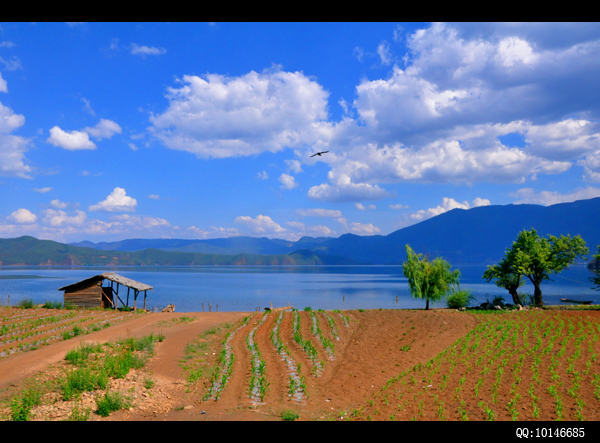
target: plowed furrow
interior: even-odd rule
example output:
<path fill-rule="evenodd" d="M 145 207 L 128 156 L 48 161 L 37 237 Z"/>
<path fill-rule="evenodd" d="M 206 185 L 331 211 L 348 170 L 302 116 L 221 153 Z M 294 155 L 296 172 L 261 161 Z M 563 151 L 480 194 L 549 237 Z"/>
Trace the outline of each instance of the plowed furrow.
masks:
<path fill-rule="evenodd" d="M 245 326 L 238 330 L 231 341 L 231 348 L 234 358 L 233 368 L 227 384 L 221 393 L 218 401 L 225 403 L 233 402 L 238 404 L 247 403 L 248 382 L 251 370 L 250 356 L 246 347 L 246 336 L 259 320 L 257 316 L 253 316 Z"/>
<path fill-rule="evenodd" d="M 271 313 L 263 325 L 258 328 L 255 334 L 255 340 L 263 360 L 266 365 L 266 377 L 269 383 L 266 394 L 262 402 L 269 404 L 280 404 L 288 400 L 286 383 L 287 379 L 287 368 L 286 364 L 277 353 L 271 339 L 271 334 L 279 313 Z"/>

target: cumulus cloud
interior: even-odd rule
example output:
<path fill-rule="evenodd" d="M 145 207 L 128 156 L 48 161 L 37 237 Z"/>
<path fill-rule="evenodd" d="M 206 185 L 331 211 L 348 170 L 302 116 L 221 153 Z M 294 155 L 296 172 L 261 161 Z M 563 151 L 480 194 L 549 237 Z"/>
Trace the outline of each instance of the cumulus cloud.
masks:
<path fill-rule="evenodd" d="M 34 188 L 34 191 L 37 192 L 42 193 L 46 193 L 52 190 L 52 187 L 45 187 L 41 188 Z"/>
<path fill-rule="evenodd" d="M 88 209 L 91 211 L 105 211 L 110 212 L 131 211 L 135 211 L 135 207 L 137 206 L 137 200 L 127 195 L 125 189 L 118 187 L 116 187 L 110 195 L 104 200 L 95 205 L 91 205 Z"/>
<path fill-rule="evenodd" d="M 85 212 L 76 209 L 74 216 L 68 216 L 65 211 L 59 210 L 48 209 L 43 211 L 44 215 L 43 221 L 44 223 L 53 227 L 61 227 L 66 225 L 75 226 L 79 226 L 83 225 L 87 217 Z"/>
<path fill-rule="evenodd" d="M 379 228 L 370 223 L 369 224 L 365 224 L 354 222 L 350 224 L 350 231 L 358 235 L 374 235 L 382 231 Z"/>
<path fill-rule="evenodd" d="M 327 117 L 327 92 L 315 81 L 300 72 L 286 72 L 276 68 L 259 73 L 253 71 L 237 78 L 214 74 L 208 74 L 203 77 L 187 75 L 180 80 L 181 88 L 169 88 L 166 96 L 169 101 L 169 107 L 164 113 L 150 117 L 152 125 L 149 130 L 169 148 L 191 152 L 201 158 L 220 158 L 252 155 L 267 151 L 276 152 L 288 147 L 301 146 L 323 136 L 319 131 L 319 122 Z"/>
<path fill-rule="evenodd" d="M 303 172 L 300 161 L 296 160 L 292 160 L 286 159 L 285 162 L 288 166 L 288 170 L 296 174 Z"/>
<path fill-rule="evenodd" d="M 474 199 L 471 205 L 466 201 L 460 203 L 452 198 L 443 197 L 441 204 L 436 207 L 418 211 L 409 215 L 410 219 L 418 221 L 422 221 L 457 208 L 466 210 L 472 207 L 487 206 L 491 204 L 489 200 L 487 199 L 478 198 Z"/>
<path fill-rule="evenodd" d="M 25 163 L 25 153 L 30 143 L 29 139 L 9 134 L 14 130 L 22 126 L 25 122 L 25 117 L 19 114 L 15 114 L 10 108 L 0 103 L 0 175 L 9 176 L 14 176 L 31 179 L 32 168 Z M 7 92 L 6 83 L 0 75 L 0 92 Z"/>
<path fill-rule="evenodd" d="M 10 214 L 7 218 L 7 220 L 11 221 L 18 224 L 31 224 L 36 222 L 37 216 L 28 210 L 29 209 L 21 208 Z"/>
<path fill-rule="evenodd" d="M 335 235 L 336 233 L 328 227 L 323 225 L 310 226 L 306 226 L 304 223 L 295 221 L 287 222 L 286 223 L 292 230 L 288 232 L 286 238 L 295 241 L 303 237 L 309 236 L 310 237 L 330 237 Z"/>
<path fill-rule="evenodd" d="M 289 190 L 294 188 L 298 186 L 298 183 L 295 182 L 295 177 L 292 176 L 284 173 L 282 173 L 278 180 L 281 184 L 281 188 Z"/>
<path fill-rule="evenodd" d="M 515 192 L 510 194 L 510 196 L 516 199 L 515 204 L 537 204 L 547 206 L 560 203 L 564 203 L 593 198 L 600 197 L 600 188 L 598 188 L 589 186 L 584 188 L 578 188 L 565 194 L 554 191 L 540 191 L 538 192 L 532 188 L 523 188 Z"/>
<path fill-rule="evenodd" d="M 359 200 L 375 200 L 393 196 L 395 195 L 376 185 L 372 185 L 367 183 L 353 183 L 350 176 L 343 173 L 337 174 L 330 171 L 327 176 L 333 181 L 332 185 L 326 183 L 316 186 L 310 188 L 307 195 L 309 199 L 333 202 L 347 202 Z"/>
<path fill-rule="evenodd" d="M 235 218 L 234 222 L 237 223 L 244 224 L 252 233 L 257 234 L 276 234 L 281 233 L 286 231 L 286 229 L 281 227 L 280 225 L 275 222 L 268 216 L 259 215 L 254 219 L 248 216 L 239 216 Z"/>
<path fill-rule="evenodd" d="M 96 145 L 91 140 L 90 142 L 88 133 L 83 131 L 76 131 L 76 130 L 67 132 L 56 126 L 50 129 L 50 137 L 46 140 L 53 145 L 68 150 L 92 150 L 96 149 Z"/>
<path fill-rule="evenodd" d="M 109 139 L 115 134 L 120 134 L 122 131 L 121 127 L 115 122 L 107 119 L 102 119 L 93 127 L 86 127 L 83 131 L 87 132 L 91 136 L 99 140 L 105 138 Z"/>
<path fill-rule="evenodd" d="M 58 199 L 53 199 L 52 201 L 51 199 L 50 205 L 58 209 L 63 209 L 67 207 L 67 203 L 63 202 L 62 202 Z"/>
<path fill-rule="evenodd" d="M 7 86 L 7 82 L 2 78 L 1 71 L 0 74 L 0 92 L 8 92 Z"/>

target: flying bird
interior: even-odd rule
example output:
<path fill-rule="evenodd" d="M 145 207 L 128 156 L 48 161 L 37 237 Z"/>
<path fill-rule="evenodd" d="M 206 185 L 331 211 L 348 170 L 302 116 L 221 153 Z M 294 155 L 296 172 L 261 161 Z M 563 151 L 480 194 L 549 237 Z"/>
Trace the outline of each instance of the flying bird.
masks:
<path fill-rule="evenodd" d="M 327 153 L 330 151 L 322 151 L 324 152 L 319 152 L 309 157 L 311 157 L 311 158 L 318 155 L 319 156 L 320 156 L 325 153 Z"/>

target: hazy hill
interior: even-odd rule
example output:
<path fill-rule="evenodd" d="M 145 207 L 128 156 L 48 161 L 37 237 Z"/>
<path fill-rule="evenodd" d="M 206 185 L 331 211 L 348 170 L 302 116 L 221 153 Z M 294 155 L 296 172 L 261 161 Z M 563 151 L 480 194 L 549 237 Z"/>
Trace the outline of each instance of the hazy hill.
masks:
<path fill-rule="evenodd" d="M 165 251 L 151 248 L 140 251 L 104 251 L 96 249 L 69 245 L 47 240 L 39 240 L 29 236 L 24 236 L 19 238 L 7 239 L 0 239 L 0 266 L 16 266 L 20 265 L 39 266 L 103 266 L 136 265 L 141 266 L 164 265 L 317 265 L 361 264 L 360 262 L 348 258 L 322 254 L 306 250 L 300 250 L 287 254 L 270 255 L 250 254 L 245 253 L 232 255 L 190 253 Z"/>
<path fill-rule="evenodd" d="M 313 249 L 319 252 L 344 256 L 368 263 L 383 264 L 399 264 L 406 260 L 405 245 L 409 244 L 417 253 L 428 253 L 431 257 L 442 256 L 453 264 L 465 264 L 470 263 L 491 264 L 499 260 L 516 239 L 519 232 L 534 227 L 541 236 L 554 235 L 581 235 L 593 254 L 600 242 L 600 198 L 593 199 L 559 204 L 550 206 L 530 205 L 482 206 L 467 210 L 455 209 L 417 224 L 396 231 L 386 236 L 376 236 L 364 237 L 348 234 L 325 242 Z"/>

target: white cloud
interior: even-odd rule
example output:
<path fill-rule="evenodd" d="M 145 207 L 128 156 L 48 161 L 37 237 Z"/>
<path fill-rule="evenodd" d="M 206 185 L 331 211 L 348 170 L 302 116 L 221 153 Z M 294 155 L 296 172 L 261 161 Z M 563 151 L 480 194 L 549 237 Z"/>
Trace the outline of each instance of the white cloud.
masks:
<path fill-rule="evenodd" d="M 81 100 L 84 104 L 84 108 L 83 106 L 84 111 L 85 111 L 91 115 L 94 116 L 96 115 L 91 105 L 91 102 L 87 99 L 83 97 L 82 96 Z"/>
<path fill-rule="evenodd" d="M 391 54 L 389 44 L 388 42 L 384 40 L 378 45 L 377 52 L 378 56 L 379 54 L 380 60 L 382 65 L 390 65 L 392 60 L 391 59 Z"/>
<path fill-rule="evenodd" d="M 8 71 L 14 71 L 19 69 L 23 69 L 23 68 L 21 64 L 21 60 L 16 56 L 12 56 L 9 60 L 4 60 L 1 56 L 0 59 L 0 63 L 3 63 L 5 66 L 5 70 Z"/>
<path fill-rule="evenodd" d="M 161 218 L 155 217 L 148 217 L 132 216 L 128 214 L 122 214 L 110 218 L 111 221 L 120 223 L 124 226 L 130 228 L 138 230 L 148 230 L 165 227 L 169 227 L 172 225 L 166 220 Z"/>
<path fill-rule="evenodd" d="M 15 114 L 10 108 L 5 106 L 0 103 L 0 134 L 5 133 L 5 134 L 10 132 L 17 128 L 21 127 L 25 122 L 25 117 L 19 114 Z M 0 79 L 0 92 L 2 89 L 1 77 Z"/>
<path fill-rule="evenodd" d="M 136 199 L 126 195 L 126 190 L 117 186 L 110 195 L 103 201 L 89 207 L 89 211 L 106 211 L 111 212 L 130 211 L 134 211 L 137 204 Z"/>
<path fill-rule="evenodd" d="M 131 143 L 129 143 L 128 146 L 131 150 L 136 151 L 138 150 L 138 148 L 135 144 Z"/>
<path fill-rule="evenodd" d="M 599 188 L 589 186 L 584 188 L 578 188 L 568 193 L 564 194 L 554 191 L 542 191 L 538 192 L 531 188 L 523 188 L 515 192 L 510 194 L 510 196 L 516 199 L 515 204 L 537 204 L 547 206 L 560 203 L 564 203 L 593 198 L 600 197 L 600 188 Z"/>
<path fill-rule="evenodd" d="M 141 46 L 134 43 L 131 44 L 131 49 L 130 53 L 133 55 L 138 55 L 142 56 L 151 55 L 161 55 L 167 52 L 165 48 L 150 47 L 145 45 Z M 112 48 L 112 43 L 111 46 Z"/>
<path fill-rule="evenodd" d="M 286 237 L 292 241 L 296 241 L 301 238 L 306 236 L 313 237 L 330 237 L 335 235 L 335 231 L 332 231 L 329 227 L 322 225 L 311 226 L 307 226 L 303 223 L 295 221 L 290 222 L 285 223 L 294 230 L 289 232 L 288 232 Z"/>
<path fill-rule="evenodd" d="M 87 127 L 83 130 L 93 137 L 99 140 L 105 138 L 109 139 L 115 134 L 120 134 L 122 131 L 121 127 L 115 122 L 107 119 L 102 119 L 93 127 Z"/>
<path fill-rule="evenodd" d="M 42 193 L 46 193 L 52 190 L 52 187 L 46 187 L 42 188 L 34 188 L 34 191 L 37 192 Z"/>
<path fill-rule="evenodd" d="M 393 196 L 395 195 L 381 188 L 377 185 L 373 185 L 366 183 L 353 183 L 349 175 L 343 173 L 338 175 L 330 171 L 327 176 L 334 181 L 333 185 L 327 184 L 323 184 L 311 187 L 307 194 L 309 199 L 334 202 L 347 202 L 359 200 L 375 200 Z"/>
<path fill-rule="evenodd" d="M 50 130 L 50 136 L 46 141 L 56 146 L 68 150 L 91 150 L 96 149 L 96 145 L 91 141 L 89 140 L 89 136 L 87 132 L 79 131 L 73 130 L 75 131 L 65 132 L 57 126 L 52 127 Z"/>
<path fill-rule="evenodd" d="M 418 221 L 422 221 L 457 208 L 466 210 L 472 208 L 470 207 L 486 206 L 491 204 L 488 199 L 477 198 L 473 200 L 472 205 L 467 201 L 460 203 L 452 198 L 443 197 L 441 204 L 436 207 L 418 211 L 409 215 L 410 219 Z"/>
<path fill-rule="evenodd" d="M 235 218 L 234 222 L 244 224 L 252 233 L 259 234 L 266 234 L 281 233 L 286 231 L 286 229 L 281 227 L 280 225 L 275 222 L 268 216 L 259 215 L 254 219 L 248 216 L 240 216 Z"/>
<path fill-rule="evenodd" d="M 290 171 L 296 174 L 303 172 L 300 161 L 296 160 L 292 160 L 286 159 L 285 162 L 288 166 L 288 171 Z"/>
<path fill-rule="evenodd" d="M 7 86 L 7 82 L 2 78 L 1 71 L 0 74 L 0 92 L 8 92 Z"/>
<path fill-rule="evenodd" d="M 363 48 L 359 47 L 355 47 L 353 50 L 353 54 L 357 59 L 358 61 L 362 62 L 364 58 L 364 52 Z"/>
<path fill-rule="evenodd" d="M 258 180 L 259 179 L 265 180 L 269 178 L 268 174 L 263 169 L 263 171 L 258 173 L 257 176 Z"/>
<path fill-rule="evenodd" d="M 354 222 L 350 224 L 350 231 L 358 235 L 374 235 L 382 231 L 379 228 L 370 223 L 369 224 L 365 224 Z"/>
<path fill-rule="evenodd" d="M 12 48 L 13 47 L 17 45 L 12 42 L 8 41 L 2 41 L 4 42 L 0 42 L 0 47 Z"/>
<path fill-rule="evenodd" d="M 75 210 L 76 215 L 72 216 L 68 216 L 65 211 L 59 210 L 48 209 L 43 211 L 44 215 L 43 223 L 44 223 L 53 227 L 61 227 L 66 225 L 73 226 L 79 226 L 83 225 L 87 217 L 85 212 L 79 210 Z"/>
<path fill-rule="evenodd" d="M 294 212 L 303 217 L 328 217 L 337 218 L 342 217 L 342 213 L 338 210 L 318 209 L 298 209 Z"/>
<path fill-rule="evenodd" d="M 276 152 L 288 147 L 294 147 L 317 141 L 323 137 L 322 133 L 327 124 L 320 125 L 320 121 L 327 118 L 327 92 L 316 82 L 300 72 L 285 72 L 275 68 L 259 74 L 253 71 L 240 77 L 229 77 L 210 73 L 202 77 L 187 75 L 179 82 L 184 85 L 179 89 L 169 88 L 166 96 L 170 103 L 168 108 L 163 114 L 150 116 L 152 126 L 148 129 L 169 148 L 190 152 L 201 158 L 220 158 L 252 155 L 267 151 Z"/>
<path fill-rule="evenodd" d="M 375 205 L 371 205 L 365 206 L 360 203 L 355 203 L 356 208 L 362 211 L 369 210 L 375 210 L 376 208 L 376 206 Z"/>
<path fill-rule="evenodd" d="M 14 176 L 31 179 L 32 177 L 28 174 L 32 172 L 31 167 L 25 163 L 25 153 L 30 143 L 28 139 L 18 136 L 8 134 L 25 123 L 25 116 L 16 114 L 9 108 L 0 103 L 0 175 L 10 176 Z M 6 85 L 0 75 L 0 91 L 7 92 Z"/>
<path fill-rule="evenodd" d="M 298 186 L 298 183 L 295 182 L 295 177 L 292 176 L 284 173 L 282 173 L 278 180 L 281 184 L 281 188 L 284 189 L 290 190 Z"/>
<path fill-rule="evenodd" d="M 67 207 L 67 203 L 63 202 L 62 202 L 58 199 L 53 199 L 52 201 L 51 199 L 50 205 L 58 209 L 63 209 Z"/>
<path fill-rule="evenodd" d="M 160 200 L 160 196 L 156 194 L 151 194 L 147 196 L 149 197 L 148 198 L 155 200 Z"/>
<path fill-rule="evenodd" d="M 8 220 L 20 224 L 31 224 L 36 222 L 37 216 L 25 208 L 21 208 L 16 211 L 14 211 L 11 215 L 7 217 Z"/>
<path fill-rule="evenodd" d="M 389 208 L 392 209 L 397 210 L 404 209 L 408 208 L 408 206 L 404 206 L 401 204 L 397 204 L 393 205 L 389 205 Z"/>

